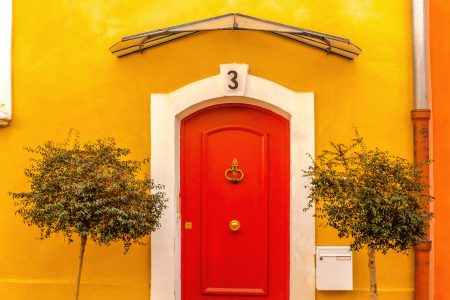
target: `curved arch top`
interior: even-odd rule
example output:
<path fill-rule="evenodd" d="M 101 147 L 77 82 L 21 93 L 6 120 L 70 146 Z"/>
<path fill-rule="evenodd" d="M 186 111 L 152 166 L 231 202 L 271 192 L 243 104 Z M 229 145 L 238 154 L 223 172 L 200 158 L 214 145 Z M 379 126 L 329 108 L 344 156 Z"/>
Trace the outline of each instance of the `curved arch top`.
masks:
<path fill-rule="evenodd" d="M 208 106 L 224 103 L 241 103 L 259 106 L 272 111 L 289 120 L 291 125 L 290 140 L 291 145 L 290 180 L 291 191 L 290 196 L 290 299 L 315 299 L 315 272 L 314 261 L 315 239 L 315 221 L 311 211 L 304 213 L 303 208 L 307 206 L 308 191 L 305 187 L 308 183 L 301 175 L 301 170 L 307 168 L 311 162 L 306 154 L 314 155 L 315 144 L 314 127 L 314 94 L 310 92 L 295 92 L 269 80 L 254 76 L 248 75 L 243 96 L 224 96 L 220 76 L 216 75 L 194 82 L 167 94 L 151 94 L 151 175 L 157 182 L 165 185 L 169 203 L 161 222 L 161 229 L 152 234 L 151 253 L 152 260 L 151 269 L 151 300 L 181 300 L 180 245 L 179 180 L 179 136 L 180 121 L 185 117 Z"/>
<path fill-rule="evenodd" d="M 165 101 L 171 110 L 182 118 L 197 110 L 213 104 L 224 103 L 229 103 L 230 96 L 222 100 L 216 99 L 226 96 L 221 88 L 221 79 L 220 75 L 215 75 L 189 84 L 178 89 L 168 94 L 151 94 L 152 101 Z M 305 106 L 304 109 L 309 109 L 305 102 L 312 102 L 310 109 L 314 109 L 313 102 L 314 94 L 311 92 L 295 92 L 269 80 L 252 75 L 248 75 L 246 88 L 244 94 L 245 97 L 254 99 L 257 102 L 263 102 L 263 106 L 272 106 L 270 109 L 287 118 L 290 119 L 290 112 L 295 102 L 304 102 Z M 189 109 L 196 104 L 195 110 Z M 235 99 L 238 104 L 241 100 Z M 314 113 L 309 111 L 306 113 Z"/>

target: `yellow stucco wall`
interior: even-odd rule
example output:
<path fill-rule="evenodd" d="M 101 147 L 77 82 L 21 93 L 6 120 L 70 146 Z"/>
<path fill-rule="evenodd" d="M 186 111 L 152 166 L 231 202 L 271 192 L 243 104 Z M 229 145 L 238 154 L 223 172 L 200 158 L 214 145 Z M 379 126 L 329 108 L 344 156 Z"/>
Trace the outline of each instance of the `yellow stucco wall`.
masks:
<path fill-rule="evenodd" d="M 355 124 L 370 146 L 377 146 L 403 157 L 412 158 L 410 111 L 412 107 L 412 92 L 410 12 L 409 1 L 377 1 L 369 0 L 335 1 L 248 0 L 210 1 L 191 0 L 119 1 L 21 1 L 13 2 L 13 120 L 8 128 L 0 128 L 0 299 L 68 299 L 72 294 L 78 251 L 78 243 L 67 246 L 62 236 L 39 241 L 37 230 L 26 227 L 14 213 L 13 202 L 6 192 L 23 190 L 27 187 L 23 171 L 30 157 L 21 147 L 37 145 L 48 139 L 62 139 L 70 127 L 80 130 L 83 139 L 111 136 L 121 145 L 132 149 L 133 158 L 149 157 L 149 93 L 167 93 L 189 83 L 218 73 L 219 63 L 249 63 L 250 73 L 270 80 L 297 91 L 311 91 L 315 92 L 316 148 L 318 153 L 332 141 L 349 141 Z M 364 50 L 362 55 L 353 62 L 273 35 L 254 32 L 219 32 L 203 33 L 137 54 L 118 59 L 109 53 L 108 48 L 123 36 L 210 17 L 231 12 L 237 12 L 348 38 Z M 87 247 L 80 299 L 148 299 L 150 274 L 149 246 L 134 246 L 125 257 L 120 244 L 104 247 L 95 246 L 91 243 Z M 380 299 L 413 299 L 413 257 L 390 253 L 384 257 L 379 255 L 378 268 Z M 361 299 L 368 296 L 368 277 L 366 252 L 354 254 L 354 292 L 317 292 L 317 299 Z M 317 245 L 345 245 L 347 241 L 339 240 L 334 231 L 317 226 Z"/>

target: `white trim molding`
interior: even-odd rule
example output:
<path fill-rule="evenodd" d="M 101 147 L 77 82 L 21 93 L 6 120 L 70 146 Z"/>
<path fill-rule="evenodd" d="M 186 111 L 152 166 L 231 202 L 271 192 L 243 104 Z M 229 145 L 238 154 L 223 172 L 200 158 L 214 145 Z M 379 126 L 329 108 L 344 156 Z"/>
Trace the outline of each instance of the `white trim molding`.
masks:
<path fill-rule="evenodd" d="M 311 162 L 306 153 L 314 155 L 315 146 L 314 123 L 314 94 L 310 92 L 295 92 L 273 82 L 244 72 L 246 79 L 244 97 L 224 97 L 224 76 L 217 75 L 194 82 L 168 94 L 151 94 L 151 176 L 157 182 L 165 185 L 169 201 L 168 206 L 161 220 L 161 228 L 151 235 L 151 300 L 181 300 L 180 241 L 179 178 L 179 129 L 181 120 L 192 113 L 208 106 L 224 103 L 246 103 L 266 108 L 285 117 L 290 120 L 291 157 L 290 174 L 290 295 L 290 300 L 315 299 L 315 268 L 314 264 L 315 242 L 315 219 L 312 215 L 314 210 L 302 211 L 307 205 L 307 182 L 300 171 L 307 168 Z"/>
<path fill-rule="evenodd" d="M 11 91 L 11 48 L 12 26 L 12 0 L 4 0 L 0 2 L 0 36 L 1 40 L 0 45 L 0 127 L 7 126 L 12 117 Z"/>

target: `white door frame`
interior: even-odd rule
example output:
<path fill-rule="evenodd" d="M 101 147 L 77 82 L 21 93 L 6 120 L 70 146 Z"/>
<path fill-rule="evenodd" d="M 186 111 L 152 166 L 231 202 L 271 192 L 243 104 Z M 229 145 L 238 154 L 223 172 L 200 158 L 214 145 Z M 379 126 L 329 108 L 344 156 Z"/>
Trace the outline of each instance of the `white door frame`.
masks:
<path fill-rule="evenodd" d="M 241 93 L 245 98 L 228 97 L 223 88 L 225 77 L 218 75 L 199 80 L 167 94 L 151 94 L 151 177 L 158 183 L 165 185 L 167 195 L 169 199 L 168 206 L 161 220 L 161 228 L 151 235 L 151 300 L 181 300 L 181 283 L 180 210 L 179 187 L 180 178 L 179 139 L 180 120 L 192 113 L 208 106 L 225 103 L 244 103 L 259 106 L 270 110 L 290 120 L 290 185 L 291 189 L 290 196 L 290 300 L 304 300 L 315 299 L 315 268 L 314 263 L 315 241 L 315 221 L 312 210 L 303 213 L 303 208 L 307 207 L 308 183 L 300 171 L 307 168 L 311 162 L 306 153 L 314 156 L 315 145 L 314 124 L 314 94 L 310 92 L 295 92 L 268 80 L 247 74 L 248 66 L 241 64 L 220 65 L 222 69 L 237 68 L 244 71 L 238 75 L 244 77 L 245 86 Z"/>

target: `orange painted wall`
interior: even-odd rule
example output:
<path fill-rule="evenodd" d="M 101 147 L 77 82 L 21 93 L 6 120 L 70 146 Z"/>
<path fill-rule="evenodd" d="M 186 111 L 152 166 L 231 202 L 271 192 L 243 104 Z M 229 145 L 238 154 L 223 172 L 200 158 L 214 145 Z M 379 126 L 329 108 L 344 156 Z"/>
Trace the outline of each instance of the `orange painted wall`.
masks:
<path fill-rule="evenodd" d="M 450 124 L 450 107 L 449 103 L 450 97 L 450 61 L 449 57 L 450 53 L 450 28 L 448 19 L 450 15 L 450 2 L 445 0 L 430 1 L 430 40 L 431 70 L 433 129 L 434 138 L 433 150 L 434 161 L 433 165 L 434 169 L 434 188 L 436 200 L 434 204 L 435 210 L 435 236 L 434 241 L 435 263 L 435 300 L 442 300 L 449 299 L 450 295 L 448 288 L 450 281 L 450 258 L 449 251 L 450 243 L 448 237 L 450 230 Z"/>

